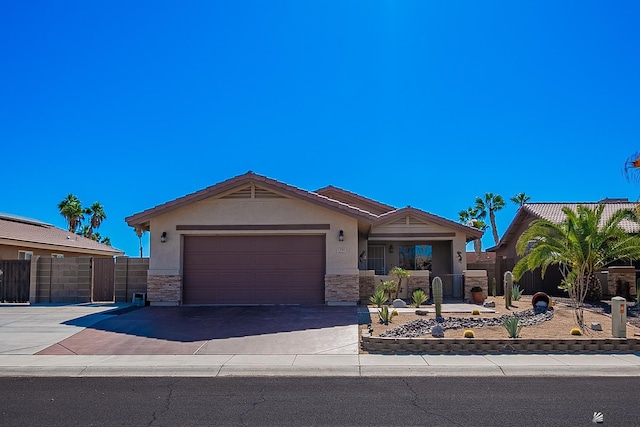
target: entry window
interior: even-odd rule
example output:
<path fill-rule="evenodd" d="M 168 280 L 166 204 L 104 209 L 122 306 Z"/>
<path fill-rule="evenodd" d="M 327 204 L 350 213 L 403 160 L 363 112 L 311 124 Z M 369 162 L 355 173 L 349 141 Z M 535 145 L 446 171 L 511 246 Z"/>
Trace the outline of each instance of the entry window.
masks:
<path fill-rule="evenodd" d="M 64 256 L 63 254 L 56 253 L 52 253 L 51 256 L 52 258 L 56 258 L 60 259 L 65 257 Z"/>
<path fill-rule="evenodd" d="M 404 269 L 409 270 L 432 270 L 432 245 L 401 245 L 399 248 L 399 266 Z"/>
<path fill-rule="evenodd" d="M 367 262 L 367 270 L 375 270 L 376 275 L 385 275 L 385 245 L 373 245 L 368 247 Z"/>
<path fill-rule="evenodd" d="M 18 253 L 18 259 L 23 260 L 29 260 L 32 258 L 33 254 L 31 251 L 25 251 L 19 250 Z"/>

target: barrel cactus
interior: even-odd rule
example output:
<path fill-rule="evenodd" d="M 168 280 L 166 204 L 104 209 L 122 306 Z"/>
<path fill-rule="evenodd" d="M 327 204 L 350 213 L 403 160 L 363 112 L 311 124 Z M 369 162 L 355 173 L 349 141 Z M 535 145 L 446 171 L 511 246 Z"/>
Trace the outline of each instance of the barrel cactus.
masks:
<path fill-rule="evenodd" d="M 504 275 L 504 289 L 505 305 L 506 309 L 510 309 L 511 304 L 512 302 L 511 297 L 512 299 L 513 279 L 513 275 L 510 271 L 506 271 Z"/>
<path fill-rule="evenodd" d="M 432 285 L 433 296 L 436 312 L 436 317 L 442 317 L 442 304 L 443 298 L 442 285 L 442 281 L 440 277 L 434 277 Z"/>

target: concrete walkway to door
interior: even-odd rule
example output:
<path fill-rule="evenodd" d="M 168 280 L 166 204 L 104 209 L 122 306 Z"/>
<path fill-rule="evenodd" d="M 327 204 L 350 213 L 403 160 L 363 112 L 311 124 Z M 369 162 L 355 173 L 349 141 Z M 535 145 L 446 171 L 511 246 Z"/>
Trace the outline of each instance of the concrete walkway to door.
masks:
<path fill-rule="evenodd" d="M 107 318 L 37 353 L 44 355 L 58 354 L 63 355 L 153 355 L 263 354 L 358 354 L 357 307 L 297 306 L 204 307 L 183 306 L 179 307 L 146 307 L 124 314 Z"/>

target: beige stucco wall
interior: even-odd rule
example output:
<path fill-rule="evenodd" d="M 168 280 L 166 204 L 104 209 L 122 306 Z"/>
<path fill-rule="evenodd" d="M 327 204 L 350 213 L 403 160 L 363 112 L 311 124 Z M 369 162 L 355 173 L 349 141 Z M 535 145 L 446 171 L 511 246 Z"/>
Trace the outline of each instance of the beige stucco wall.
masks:
<path fill-rule="evenodd" d="M 182 275 L 181 256 L 182 236 L 189 235 L 294 234 L 326 234 L 326 274 L 358 274 L 358 237 L 357 220 L 329 209 L 296 199 L 281 198 L 251 199 L 223 199 L 209 198 L 153 218 L 150 223 L 150 275 Z M 282 225 L 285 224 L 330 224 L 330 230 L 249 230 L 245 231 L 235 230 L 176 230 L 176 225 Z M 160 237 L 163 232 L 167 232 L 167 243 L 160 243 Z M 338 241 L 339 229 L 344 231 L 344 241 Z"/>

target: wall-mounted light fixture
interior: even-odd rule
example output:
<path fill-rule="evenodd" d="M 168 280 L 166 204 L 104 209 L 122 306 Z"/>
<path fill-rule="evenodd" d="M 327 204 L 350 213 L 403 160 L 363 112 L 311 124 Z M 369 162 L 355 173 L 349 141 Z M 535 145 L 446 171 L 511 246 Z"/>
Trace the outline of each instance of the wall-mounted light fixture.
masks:
<path fill-rule="evenodd" d="M 338 236 L 338 240 L 340 241 L 344 241 L 344 231 L 342 230 L 340 230 Z"/>
<path fill-rule="evenodd" d="M 164 232 L 163 232 L 160 239 L 161 243 L 166 243 L 167 239 L 167 235 L 166 231 Z"/>
<path fill-rule="evenodd" d="M 461 263 L 462 263 L 462 255 L 461 251 L 457 251 L 458 262 Z"/>
<path fill-rule="evenodd" d="M 394 253 L 394 250 L 393 245 L 390 245 L 389 248 L 389 253 Z"/>

